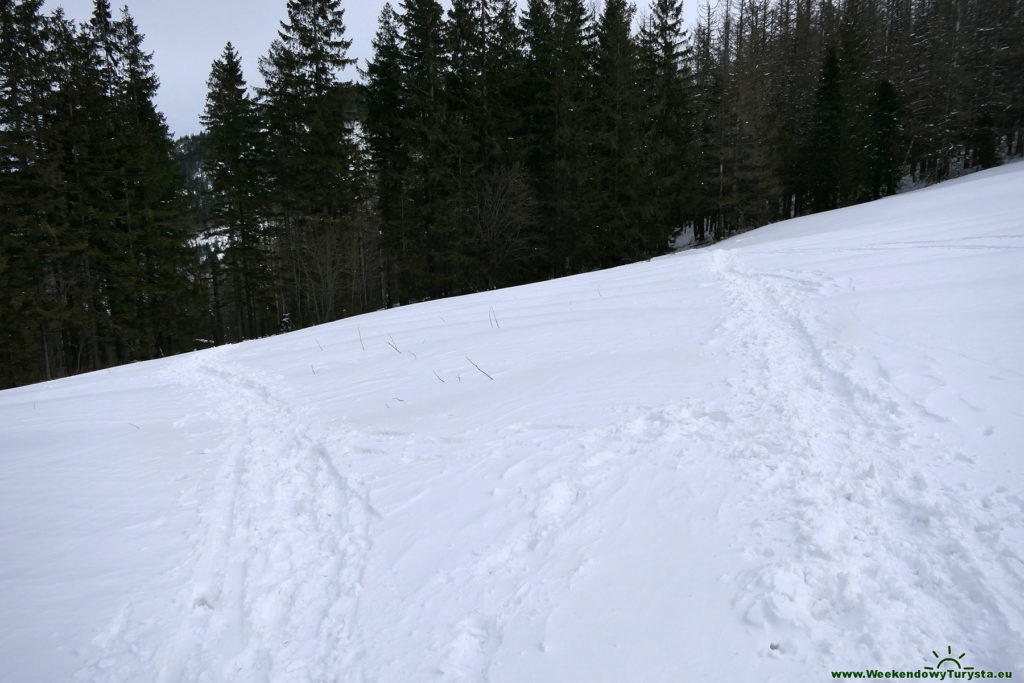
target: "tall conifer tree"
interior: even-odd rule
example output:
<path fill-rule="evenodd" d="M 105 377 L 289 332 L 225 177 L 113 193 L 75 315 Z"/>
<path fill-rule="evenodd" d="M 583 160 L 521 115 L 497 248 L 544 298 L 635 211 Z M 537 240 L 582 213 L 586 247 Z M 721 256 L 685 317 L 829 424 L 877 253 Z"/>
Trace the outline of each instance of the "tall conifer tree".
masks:
<path fill-rule="evenodd" d="M 226 246 L 223 255 L 228 291 L 221 301 L 228 309 L 228 320 L 224 323 L 226 340 L 246 339 L 272 332 L 274 328 L 268 253 L 258 209 L 257 147 L 259 122 L 254 104 L 249 96 L 237 51 L 229 41 L 219 58 L 212 63 L 205 108 L 201 119 L 204 126 L 205 167 L 211 194 L 209 221 L 213 230 L 225 238 Z"/>
<path fill-rule="evenodd" d="M 648 191 L 645 201 L 650 208 L 646 217 L 645 244 L 647 252 L 657 253 L 667 248 L 672 235 L 693 219 L 698 191 L 698 160 L 694 140 L 695 111 L 692 54 L 684 24 L 682 0 L 653 0 L 649 17 L 641 29 L 639 53 L 641 80 L 644 91 L 641 97 L 646 122 L 643 126 L 645 155 L 648 165 L 645 186 Z"/>
<path fill-rule="evenodd" d="M 51 277 L 53 240 L 45 221 L 45 204 L 49 198 L 43 192 L 46 182 L 40 154 L 48 105 L 49 79 L 45 23 L 41 11 L 41 0 L 1 0 L 0 5 L 0 212 L 3 216 L 3 228 L 0 234 L 0 303 L 7 319 L 0 334 L 0 387 L 33 379 L 42 368 L 44 377 L 54 376 L 47 368 L 50 354 L 46 346 L 53 315 L 52 289 L 46 282 Z"/>
<path fill-rule="evenodd" d="M 614 265 L 635 260 L 645 254 L 645 240 L 642 231 L 651 219 L 645 200 L 645 165 L 642 146 L 643 106 L 637 46 L 630 32 L 634 9 L 623 0 L 607 0 L 596 27 L 591 135 L 590 184 L 594 192 L 587 208 L 588 224 L 581 237 L 579 246 L 582 263 L 590 267 Z M 664 245 L 650 245 L 655 252 L 668 247 Z"/>
<path fill-rule="evenodd" d="M 461 246 L 455 233 L 453 213 L 459 210 L 453 199 L 452 169 L 449 163 L 451 151 L 447 128 L 448 115 L 445 91 L 446 69 L 446 46 L 442 6 L 435 0 L 403 0 L 400 20 L 401 36 L 401 68 L 403 76 L 403 128 L 409 150 L 409 162 L 406 187 L 409 199 L 407 216 L 410 237 L 403 258 L 401 290 L 408 299 L 441 297 L 451 293 L 458 281 L 454 266 L 453 252 Z"/>
<path fill-rule="evenodd" d="M 260 59 L 260 70 L 266 84 L 258 90 L 265 136 L 265 175 L 270 203 L 266 211 L 274 227 L 279 258 L 281 313 L 288 315 L 291 325 L 301 326 L 325 322 L 339 317 L 345 312 L 347 273 L 346 248 L 351 239 L 351 228 L 358 200 L 358 149 L 353 138 L 353 85 L 338 80 L 343 70 L 354 62 L 346 55 L 352 41 L 345 38 L 344 12 L 338 0 L 288 0 L 287 15 L 266 57 Z"/>
<path fill-rule="evenodd" d="M 404 110 L 404 79 L 402 64 L 399 18 L 390 3 L 385 3 L 378 20 L 378 28 L 372 43 L 373 55 L 362 74 L 364 80 L 363 91 L 366 103 L 366 114 L 364 122 L 364 138 L 368 153 L 374 207 L 381 225 L 381 273 L 384 303 L 388 305 L 401 303 L 412 298 L 410 279 L 407 275 L 408 260 L 415 249 L 415 236 L 412 231 L 412 198 L 408 190 L 409 157 Z"/>

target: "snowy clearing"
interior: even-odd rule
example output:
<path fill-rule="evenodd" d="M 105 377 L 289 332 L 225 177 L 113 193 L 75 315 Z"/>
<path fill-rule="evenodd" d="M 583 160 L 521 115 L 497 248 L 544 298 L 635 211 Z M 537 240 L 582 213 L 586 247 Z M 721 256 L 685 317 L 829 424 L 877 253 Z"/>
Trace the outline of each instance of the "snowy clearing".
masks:
<path fill-rule="evenodd" d="M 977 669 L 1024 673 L 1024 231 L 1024 165 L 1019 163 L 883 201 L 769 226 L 722 244 L 598 273 L 375 313 L 276 337 L 0 393 L 0 681 L 828 681 L 832 670 L 921 670 L 949 646 Z"/>

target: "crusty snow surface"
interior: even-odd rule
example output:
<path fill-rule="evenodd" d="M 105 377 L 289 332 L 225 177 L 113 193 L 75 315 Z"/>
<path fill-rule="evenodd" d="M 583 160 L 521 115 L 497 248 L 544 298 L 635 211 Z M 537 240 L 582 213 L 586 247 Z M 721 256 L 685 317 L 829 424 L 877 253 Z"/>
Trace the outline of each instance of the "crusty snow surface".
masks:
<path fill-rule="evenodd" d="M 883 201 L 770 226 L 710 248 L 561 280 L 378 312 L 290 334 L 0 393 L 0 681 L 815 681 L 841 669 L 913 670 L 934 663 L 933 651 L 952 647 L 978 669 L 1024 670 L 1024 166 L 1016 164 Z"/>

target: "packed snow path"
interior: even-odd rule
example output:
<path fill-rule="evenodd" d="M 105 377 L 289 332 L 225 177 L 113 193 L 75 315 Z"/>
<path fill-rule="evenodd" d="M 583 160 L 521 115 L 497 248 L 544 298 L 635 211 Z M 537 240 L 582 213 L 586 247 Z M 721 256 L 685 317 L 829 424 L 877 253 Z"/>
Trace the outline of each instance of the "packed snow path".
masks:
<path fill-rule="evenodd" d="M 189 563 L 194 571 L 177 601 L 181 621 L 161 651 L 136 662 L 137 670 L 108 669 L 109 654 L 104 652 L 89 672 L 89 679 L 180 681 L 222 676 L 226 680 L 340 680 L 355 657 L 353 622 L 368 544 L 367 528 L 371 512 L 363 492 L 334 467 L 327 442 L 255 371 L 234 369 L 220 350 L 187 358 L 173 366 L 170 374 L 191 394 L 204 398 L 227 432 L 218 453 L 224 465 L 204 511 Z M 129 653 L 141 634 L 131 630 L 117 633 L 112 646 Z"/>
<path fill-rule="evenodd" d="M 1024 640 L 1024 612 L 1015 588 L 1024 585 L 1024 560 L 996 531 L 1003 523 L 1020 532 L 1024 519 L 1021 494 L 1000 487 L 979 501 L 970 487 L 945 474 L 958 459 L 971 463 L 971 457 L 929 430 L 944 419 L 897 391 L 882 373 L 861 374 L 855 364 L 860 351 L 840 344 L 842 326 L 853 323 L 855 314 L 839 302 L 851 289 L 820 272 L 790 271 L 759 272 L 745 267 L 733 250 L 713 251 L 713 267 L 732 306 L 723 341 L 737 356 L 739 374 L 732 383 L 737 429 L 730 432 L 736 456 L 746 460 L 744 483 L 753 492 L 747 501 L 763 518 L 754 524 L 747 556 L 755 566 L 745 572 L 735 599 L 746 620 L 778 639 L 780 655 L 797 654 L 805 648 L 818 657 L 847 662 L 866 649 L 876 662 L 901 661 L 908 636 L 923 642 L 954 632 L 974 633 L 971 652 L 1013 653 Z M 992 526 L 994 506 L 1001 524 Z"/>
<path fill-rule="evenodd" d="M 779 224 L 710 248 L 580 277 L 381 312 L 281 337 L 0 393 L 0 440 L 7 465 L 1 474 L 0 679 L 111 681 L 524 681 L 827 680 L 831 670 L 912 670 L 934 663 L 932 650 L 953 646 L 976 668 L 1024 671 L 1024 472 L 1018 450 L 1024 434 L 1024 228 L 1024 166 L 1017 165 L 883 202 Z"/>

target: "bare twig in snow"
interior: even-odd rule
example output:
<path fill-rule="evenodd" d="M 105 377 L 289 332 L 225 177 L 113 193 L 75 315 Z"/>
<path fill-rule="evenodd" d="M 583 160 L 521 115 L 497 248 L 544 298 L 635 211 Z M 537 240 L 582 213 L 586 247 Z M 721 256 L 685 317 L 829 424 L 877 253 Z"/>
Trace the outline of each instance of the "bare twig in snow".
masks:
<path fill-rule="evenodd" d="M 362 350 L 365 352 L 365 346 L 361 332 L 361 328 L 357 325 L 357 331 L 359 336 L 359 340 L 361 345 Z"/>
<path fill-rule="evenodd" d="M 476 369 L 491 380 L 494 381 L 494 378 L 488 373 L 481 368 L 466 355 L 466 360 L 470 362 Z"/>
<path fill-rule="evenodd" d="M 443 383 L 446 383 L 446 379 L 445 381 L 436 371 L 433 371 L 433 373 L 438 380 Z"/>
<path fill-rule="evenodd" d="M 388 344 L 390 346 L 398 353 L 400 354 L 402 353 L 394 341 L 393 337 L 389 337 Z"/>

